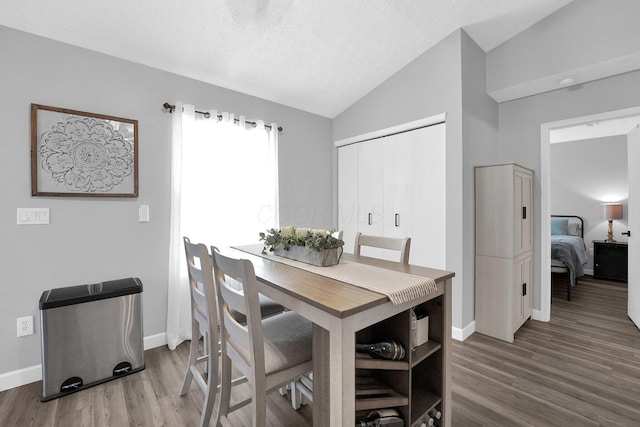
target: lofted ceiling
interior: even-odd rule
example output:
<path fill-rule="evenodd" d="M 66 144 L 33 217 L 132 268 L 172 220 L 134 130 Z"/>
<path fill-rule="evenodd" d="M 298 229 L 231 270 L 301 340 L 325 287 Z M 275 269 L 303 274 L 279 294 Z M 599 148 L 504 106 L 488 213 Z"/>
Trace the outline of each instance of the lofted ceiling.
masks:
<path fill-rule="evenodd" d="M 458 28 L 463 28 L 485 52 L 495 47 L 571 1 L 567 0 L 241 0 L 66 0 L 62 2 L 46 0 L 0 0 L 0 25 L 24 31 L 209 83 L 327 117 L 333 118 L 417 57 Z"/>

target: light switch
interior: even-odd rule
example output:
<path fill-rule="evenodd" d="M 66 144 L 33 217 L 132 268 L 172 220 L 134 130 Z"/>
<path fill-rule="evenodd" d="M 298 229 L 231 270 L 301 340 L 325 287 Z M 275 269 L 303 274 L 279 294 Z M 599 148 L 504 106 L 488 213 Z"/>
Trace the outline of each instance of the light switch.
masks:
<path fill-rule="evenodd" d="M 49 212 L 49 208 L 17 208 L 17 225 L 44 225 L 49 224 L 50 213 Z"/>
<path fill-rule="evenodd" d="M 141 205 L 139 208 L 139 222 L 149 223 L 149 205 Z"/>

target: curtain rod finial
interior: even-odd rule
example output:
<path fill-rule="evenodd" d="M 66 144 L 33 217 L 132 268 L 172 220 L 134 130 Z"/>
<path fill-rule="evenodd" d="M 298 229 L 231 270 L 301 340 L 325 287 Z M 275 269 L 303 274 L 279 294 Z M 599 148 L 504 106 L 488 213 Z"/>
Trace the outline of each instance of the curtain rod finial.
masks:
<path fill-rule="evenodd" d="M 174 113 L 173 112 L 175 109 L 175 105 L 172 105 L 167 102 L 166 101 L 163 105 L 163 108 L 168 109 L 170 113 Z"/>

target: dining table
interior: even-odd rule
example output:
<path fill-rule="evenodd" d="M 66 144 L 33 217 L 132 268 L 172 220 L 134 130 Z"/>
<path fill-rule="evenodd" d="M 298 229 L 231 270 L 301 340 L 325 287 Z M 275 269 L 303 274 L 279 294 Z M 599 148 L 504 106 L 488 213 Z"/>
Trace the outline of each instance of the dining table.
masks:
<path fill-rule="evenodd" d="M 356 391 L 355 378 L 356 371 L 355 350 L 356 333 L 368 327 L 434 298 L 441 297 L 442 307 L 441 332 L 438 332 L 442 355 L 441 408 L 443 425 L 450 425 L 451 415 L 450 361 L 451 343 L 451 285 L 454 272 L 344 253 L 340 261 L 370 265 L 401 274 L 403 273 L 433 279 L 435 283 L 434 291 L 399 303 L 391 301 L 388 295 L 313 272 L 303 267 L 281 262 L 276 255 L 262 253 L 263 244 L 230 247 L 225 249 L 233 256 L 250 260 L 254 266 L 259 292 L 313 322 L 313 427 L 324 426 L 339 427 L 355 425 L 356 402 L 355 395 Z"/>

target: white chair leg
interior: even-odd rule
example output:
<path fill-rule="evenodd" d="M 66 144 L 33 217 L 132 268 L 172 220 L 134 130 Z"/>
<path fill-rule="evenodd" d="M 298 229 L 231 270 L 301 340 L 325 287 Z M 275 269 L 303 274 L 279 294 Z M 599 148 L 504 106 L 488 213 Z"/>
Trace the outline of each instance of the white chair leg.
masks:
<path fill-rule="evenodd" d="M 295 380 L 291 382 L 289 386 L 291 391 L 291 404 L 293 409 L 296 410 L 300 409 L 300 408 L 302 404 L 302 395 L 298 387 L 296 387 L 296 379 L 293 379 Z"/>
<path fill-rule="evenodd" d="M 196 365 L 198 356 L 199 347 L 197 331 L 199 331 L 198 327 L 194 324 L 192 324 L 192 338 L 190 345 L 189 358 L 187 363 L 187 367 L 182 387 L 180 393 L 181 396 L 185 395 L 189 390 L 193 377 L 191 367 Z M 196 338 L 193 338 L 193 334 L 196 334 Z"/>

